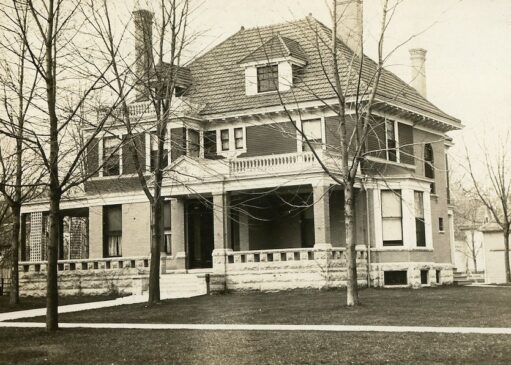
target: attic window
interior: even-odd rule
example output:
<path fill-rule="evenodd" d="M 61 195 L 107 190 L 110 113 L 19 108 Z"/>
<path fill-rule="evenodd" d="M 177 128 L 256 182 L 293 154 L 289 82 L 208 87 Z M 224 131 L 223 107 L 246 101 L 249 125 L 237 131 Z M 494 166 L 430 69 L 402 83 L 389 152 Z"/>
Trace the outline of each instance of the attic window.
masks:
<path fill-rule="evenodd" d="M 279 81 L 278 80 L 278 65 L 274 64 L 276 65 L 272 65 L 257 67 L 257 87 L 258 93 L 273 91 L 278 90 Z"/>

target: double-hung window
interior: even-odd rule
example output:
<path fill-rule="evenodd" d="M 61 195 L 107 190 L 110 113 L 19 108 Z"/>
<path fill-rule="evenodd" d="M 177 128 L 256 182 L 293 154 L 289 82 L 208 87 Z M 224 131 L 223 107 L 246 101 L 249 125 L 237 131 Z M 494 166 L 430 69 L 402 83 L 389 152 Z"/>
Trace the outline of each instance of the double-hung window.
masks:
<path fill-rule="evenodd" d="M 220 134 L 221 150 L 224 151 L 228 151 L 230 147 L 229 130 L 230 129 L 222 129 L 221 131 L 220 129 Z"/>
<path fill-rule="evenodd" d="M 273 91 L 278 90 L 279 81 L 278 80 L 278 65 L 269 65 L 267 66 L 257 67 L 257 89 L 258 93 Z"/>
<path fill-rule="evenodd" d="M 311 149 L 309 145 L 314 149 L 318 149 L 322 147 L 322 132 L 321 119 L 310 120 L 302 121 L 302 130 L 304 138 L 302 143 L 303 147 L 303 151 L 310 151 Z"/>
<path fill-rule="evenodd" d="M 243 149 L 244 145 L 244 139 L 243 132 L 243 128 L 234 128 L 234 133 L 235 149 Z"/>
<path fill-rule="evenodd" d="M 432 144 L 428 143 L 427 142 L 424 146 L 424 167 L 425 177 L 435 180 L 434 159 L 434 154 Z M 436 189 L 435 182 L 433 181 L 431 184 L 431 193 L 435 195 Z"/>
<path fill-rule="evenodd" d="M 118 257 L 122 256 L 122 205 L 114 205 L 112 206 L 105 206 L 104 210 L 105 230 L 105 257 Z"/>
<path fill-rule="evenodd" d="M 396 162 L 398 161 L 397 146 L 396 129 L 396 125 L 394 121 L 386 121 L 386 142 L 387 160 Z"/>
<path fill-rule="evenodd" d="M 168 254 L 172 254 L 171 245 L 171 202 L 169 201 L 165 201 L 163 206 L 164 234 L 164 251 Z"/>
<path fill-rule="evenodd" d="M 200 153 L 200 135 L 199 131 L 192 129 L 188 129 L 188 155 L 192 157 L 199 157 Z"/>
<path fill-rule="evenodd" d="M 154 171 L 156 167 L 157 158 L 158 150 L 158 142 L 159 142 L 157 134 L 153 132 L 153 133 L 150 134 L 150 157 L 151 171 Z M 164 146 L 162 153 L 163 154 L 162 161 L 160 168 L 163 169 L 168 166 L 168 150 L 166 145 L 164 141 L 163 148 Z"/>
<path fill-rule="evenodd" d="M 425 228 L 424 199 L 424 193 L 420 191 L 414 191 L 414 206 L 415 216 L 416 238 L 416 243 L 417 247 L 426 247 Z"/>
<path fill-rule="evenodd" d="M 120 174 L 120 154 L 119 141 L 117 137 L 105 137 L 103 141 L 103 176 L 115 176 Z"/>
<path fill-rule="evenodd" d="M 382 190 L 381 193 L 382 219 L 383 245 L 386 246 L 403 246 L 402 220 L 402 215 L 401 190 Z"/>

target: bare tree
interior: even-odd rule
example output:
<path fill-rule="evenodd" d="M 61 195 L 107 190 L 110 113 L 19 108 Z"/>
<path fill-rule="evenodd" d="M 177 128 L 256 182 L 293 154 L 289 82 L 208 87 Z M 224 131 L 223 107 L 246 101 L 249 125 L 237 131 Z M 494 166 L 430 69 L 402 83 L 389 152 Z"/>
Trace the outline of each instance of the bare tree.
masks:
<path fill-rule="evenodd" d="M 10 255 L 11 271 L 10 305 L 19 305 L 19 281 L 18 268 L 20 244 L 21 215 L 20 213 L 22 204 L 28 199 L 32 198 L 39 192 L 38 185 L 42 176 L 30 162 L 29 154 L 33 155 L 32 151 L 25 151 L 27 147 L 23 140 L 26 121 L 36 89 L 37 75 L 27 69 L 26 65 L 27 49 L 23 41 L 22 32 L 27 32 L 28 28 L 27 20 L 28 12 L 24 6 L 20 11 L 20 32 L 3 33 L 0 43 L 4 51 L 1 62 L 0 84 L 2 95 L 0 109 L 5 118 L 0 117 L 0 125 L 2 126 L 0 152 L 0 192 L 10 210 L 12 222 Z"/>
<path fill-rule="evenodd" d="M 165 168 L 168 162 L 166 145 L 168 136 L 167 131 L 174 115 L 174 102 L 181 70 L 181 59 L 183 51 L 191 39 L 187 33 L 190 5 L 188 0 L 156 0 L 156 42 L 152 40 L 153 13 L 147 10 L 138 10 L 134 12 L 134 20 L 138 28 L 135 32 L 135 39 L 138 49 L 135 62 L 135 69 L 121 55 L 119 50 L 123 45 L 124 37 L 115 37 L 111 14 L 108 3 L 104 0 L 99 8 L 91 1 L 89 5 L 91 12 L 90 22 L 96 33 L 102 41 L 105 56 L 111 63 L 116 82 L 110 89 L 122 100 L 119 112 L 116 116 L 116 122 L 125 127 L 125 139 L 123 143 L 130 151 L 141 186 L 151 206 L 151 253 L 148 303 L 153 304 L 160 301 L 159 277 L 160 273 L 160 251 L 163 246 L 163 200 L 161 191 Z M 130 90 L 130 84 L 123 78 L 123 74 L 130 74 L 134 80 L 138 101 L 147 101 L 150 107 L 146 110 L 146 114 L 154 114 L 154 120 L 149 128 L 143 126 L 139 118 L 134 117 L 130 114 L 127 96 Z M 151 142 L 156 144 L 155 155 L 151 159 L 151 177 L 147 178 L 147 169 L 145 155 L 137 136 L 146 129 L 150 130 Z"/>
<path fill-rule="evenodd" d="M 503 137 L 500 137 L 498 143 L 494 144 L 496 147 L 495 153 L 490 152 L 490 148 L 484 144 L 481 153 L 483 159 L 481 162 L 481 169 L 477 168 L 467 149 L 466 154 L 467 167 L 471 182 L 474 190 L 481 202 L 490 212 L 493 220 L 501 227 L 503 233 L 504 243 L 504 261 L 506 276 L 506 282 L 511 282 L 511 275 L 509 255 L 509 242 L 511 230 L 511 173 L 510 168 L 511 164 L 509 148 L 511 141 L 509 130 Z M 481 176 L 486 177 L 481 180 Z"/>
<path fill-rule="evenodd" d="M 32 117 L 37 120 L 24 129 L 23 142 L 37 153 L 43 170 L 46 175 L 45 186 L 49 202 L 49 235 L 47 245 L 47 302 L 46 325 L 47 331 L 55 331 L 58 327 L 58 302 L 57 269 L 59 230 L 61 215 L 60 203 L 65 194 L 79 186 L 90 176 L 97 171 L 89 171 L 87 177 L 79 174 L 81 164 L 88 148 L 103 128 L 104 123 L 118 104 L 118 100 L 114 101 L 105 114 L 98 120 L 89 118 L 89 125 L 94 129 L 85 142 L 78 147 L 70 143 L 69 131 L 75 129 L 79 113 L 85 108 L 91 110 L 96 99 L 93 96 L 110 83 L 105 77 L 112 63 L 95 64 L 95 69 L 91 70 L 89 44 L 86 32 L 82 32 L 83 18 L 77 10 L 81 3 L 62 0 L 36 1 L 29 0 L 25 2 L 14 1 L 2 3 L 3 29 L 20 35 L 26 51 L 25 63 L 27 68 L 36 73 L 41 82 L 36 86 L 37 93 L 32 103 L 37 112 Z M 76 78 L 84 84 L 80 88 L 76 88 Z M 101 68 L 99 75 L 95 72 L 97 68 Z"/>

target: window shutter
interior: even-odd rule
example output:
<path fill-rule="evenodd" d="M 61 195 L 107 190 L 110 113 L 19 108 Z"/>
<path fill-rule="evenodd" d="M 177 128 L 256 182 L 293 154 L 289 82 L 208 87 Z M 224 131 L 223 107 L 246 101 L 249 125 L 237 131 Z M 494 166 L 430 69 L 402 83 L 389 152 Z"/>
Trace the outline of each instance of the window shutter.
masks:
<path fill-rule="evenodd" d="M 86 164 L 87 162 L 86 168 L 87 174 L 91 174 L 91 176 L 95 177 L 99 175 L 98 169 L 99 163 L 99 143 L 101 143 L 101 139 L 95 137 L 89 145 L 87 149 Z"/>
<path fill-rule="evenodd" d="M 382 119 L 376 119 L 371 125 L 372 128 L 369 129 L 367 137 L 367 151 L 370 156 L 386 159 L 386 146 L 385 125 L 385 121 Z"/>

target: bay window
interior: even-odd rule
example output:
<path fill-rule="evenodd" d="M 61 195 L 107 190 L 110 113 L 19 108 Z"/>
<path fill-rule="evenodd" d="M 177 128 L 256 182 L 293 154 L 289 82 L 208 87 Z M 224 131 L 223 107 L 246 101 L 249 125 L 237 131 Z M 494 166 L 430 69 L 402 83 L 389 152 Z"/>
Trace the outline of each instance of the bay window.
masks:
<path fill-rule="evenodd" d="M 229 131 L 228 129 L 224 129 L 220 131 L 220 135 L 221 149 L 223 151 L 228 151 L 230 146 L 229 139 Z"/>
<path fill-rule="evenodd" d="M 402 216 L 401 190 L 381 190 L 381 197 L 382 221 L 383 243 L 384 246 L 403 246 L 403 241 Z"/>
<path fill-rule="evenodd" d="M 150 163 L 151 171 L 154 171 L 156 167 L 158 148 L 158 144 L 159 140 L 157 134 L 153 132 L 154 133 L 150 133 Z M 166 145 L 164 141 L 163 148 L 164 146 L 162 154 L 163 152 L 162 162 L 160 168 L 163 169 L 168 166 L 168 150 Z"/>
<path fill-rule="evenodd" d="M 386 156 L 387 160 L 391 161 L 398 162 L 397 144 L 396 131 L 396 123 L 393 121 L 386 121 L 386 151 L 387 155 Z"/>
<path fill-rule="evenodd" d="M 188 129 L 188 155 L 192 157 L 199 157 L 200 155 L 200 135 L 199 131 L 192 129 Z"/>
<path fill-rule="evenodd" d="M 243 130 L 243 128 L 234 128 L 234 133 L 235 149 L 243 149 L 244 145 Z"/>

